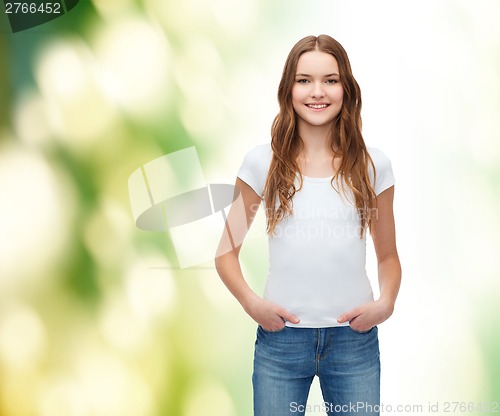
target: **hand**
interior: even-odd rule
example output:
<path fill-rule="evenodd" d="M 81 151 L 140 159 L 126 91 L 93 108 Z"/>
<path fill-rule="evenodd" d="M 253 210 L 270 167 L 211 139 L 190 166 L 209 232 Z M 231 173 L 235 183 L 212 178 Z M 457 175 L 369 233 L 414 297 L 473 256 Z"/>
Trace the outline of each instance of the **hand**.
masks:
<path fill-rule="evenodd" d="M 360 332 L 364 332 L 385 321 L 392 315 L 394 307 L 392 303 L 380 300 L 372 301 L 357 307 L 341 315 L 337 320 L 340 323 L 349 322 L 350 326 L 356 331 Z"/>
<path fill-rule="evenodd" d="M 295 324 L 299 323 L 300 321 L 297 317 L 280 306 L 274 303 L 257 296 L 251 300 L 245 308 L 246 311 L 264 330 L 272 332 L 281 330 L 285 326 L 285 322 L 288 321 Z"/>

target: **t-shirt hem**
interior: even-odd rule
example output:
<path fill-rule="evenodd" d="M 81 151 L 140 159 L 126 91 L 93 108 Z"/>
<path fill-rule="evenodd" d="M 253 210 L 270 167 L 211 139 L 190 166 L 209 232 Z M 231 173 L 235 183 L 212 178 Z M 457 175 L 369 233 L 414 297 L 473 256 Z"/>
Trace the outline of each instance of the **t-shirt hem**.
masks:
<path fill-rule="evenodd" d="M 254 192 L 258 195 L 262 197 L 258 190 L 256 185 L 253 182 L 253 177 L 250 175 L 248 175 L 243 172 L 239 172 L 237 176 L 240 179 L 252 188 Z"/>
<path fill-rule="evenodd" d="M 349 326 L 348 322 L 344 323 L 328 322 L 329 323 L 322 322 L 324 323 L 304 323 L 294 324 L 287 321 L 285 324 L 285 326 L 296 328 L 321 328 L 336 327 L 340 327 Z"/>
<path fill-rule="evenodd" d="M 395 182 L 393 181 L 388 181 L 388 182 L 379 187 L 379 189 L 377 191 L 377 196 L 379 195 L 386 190 L 395 185 Z"/>

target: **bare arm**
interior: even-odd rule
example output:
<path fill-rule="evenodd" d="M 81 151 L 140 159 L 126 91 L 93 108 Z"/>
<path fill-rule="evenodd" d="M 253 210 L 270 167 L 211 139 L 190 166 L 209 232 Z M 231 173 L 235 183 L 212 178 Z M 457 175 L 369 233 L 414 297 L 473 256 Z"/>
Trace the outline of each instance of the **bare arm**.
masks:
<path fill-rule="evenodd" d="M 396 245 L 395 221 L 393 212 L 394 186 L 393 186 L 380 194 L 378 198 L 378 217 L 373 223 L 371 232 L 378 263 L 378 277 L 380 289 L 380 296 L 379 300 L 386 303 L 392 314 L 400 286 L 402 272 Z"/>
<path fill-rule="evenodd" d="M 215 263 L 217 271 L 221 279 L 229 290 L 235 297 L 249 315 L 266 330 L 275 331 L 283 328 L 285 320 L 298 324 L 298 319 L 278 305 L 261 298 L 251 289 L 244 278 L 239 260 L 240 250 L 249 229 L 252 224 L 261 202 L 261 197 L 247 184 L 237 177 L 236 186 L 239 195 L 233 203 L 231 207 L 226 221 L 226 225 L 216 254 Z"/>
<path fill-rule="evenodd" d="M 394 189 L 394 185 L 377 196 L 378 207 L 377 212 L 377 218 L 373 220 L 371 231 L 377 258 L 378 266 L 378 277 L 380 289 L 380 298 L 376 301 L 362 305 L 342 315 L 338 320 L 339 323 L 350 321 L 350 326 L 359 331 L 365 331 L 376 325 L 381 323 L 386 320 L 392 315 L 399 290 L 401 279 L 401 267 L 397 251 L 396 243 L 395 224 L 393 211 Z"/>

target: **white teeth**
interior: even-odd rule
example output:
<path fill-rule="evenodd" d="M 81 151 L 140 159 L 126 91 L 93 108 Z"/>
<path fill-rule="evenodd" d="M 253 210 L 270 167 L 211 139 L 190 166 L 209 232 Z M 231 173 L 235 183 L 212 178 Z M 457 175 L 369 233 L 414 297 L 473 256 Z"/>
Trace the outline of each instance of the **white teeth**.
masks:
<path fill-rule="evenodd" d="M 310 105 L 306 105 L 311 108 L 318 109 L 326 108 L 328 106 L 325 104 L 320 105 L 316 105 L 308 104 Z"/>

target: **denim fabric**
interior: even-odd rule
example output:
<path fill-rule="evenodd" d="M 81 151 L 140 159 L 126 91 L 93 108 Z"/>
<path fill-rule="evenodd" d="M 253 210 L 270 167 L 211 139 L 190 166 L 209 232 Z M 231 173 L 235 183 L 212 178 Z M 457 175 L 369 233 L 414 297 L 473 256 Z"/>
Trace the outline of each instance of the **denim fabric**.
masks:
<path fill-rule="evenodd" d="M 267 416 L 304 415 L 310 387 L 314 377 L 318 375 L 324 401 L 321 406 L 307 409 L 313 414 L 324 415 L 379 415 L 380 395 L 380 360 L 377 326 L 364 333 L 357 332 L 349 326 L 318 328 L 297 328 L 285 326 L 281 331 L 269 332 L 258 326 L 255 345 L 253 381 L 254 393 L 254 416 Z"/>

